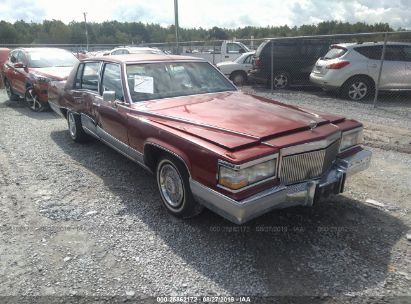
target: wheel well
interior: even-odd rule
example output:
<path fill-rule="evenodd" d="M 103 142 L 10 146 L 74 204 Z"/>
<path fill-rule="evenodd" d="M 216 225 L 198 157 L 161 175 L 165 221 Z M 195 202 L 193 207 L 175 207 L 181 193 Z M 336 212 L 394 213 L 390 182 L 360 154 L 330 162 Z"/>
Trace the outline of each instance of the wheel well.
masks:
<path fill-rule="evenodd" d="M 346 80 L 342 86 L 340 87 L 343 88 L 344 88 L 348 82 L 355 78 L 365 78 L 370 81 L 371 85 L 375 88 L 375 83 L 374 79 L 367 75 L 363 74 L 358 74 L 353 76 L 352 76 Z"/>
<path fill-rule="evenodd" d="M 178 162 L 183 165 L 187 172 L 189 176 L 190 175 L 187 164 L 186 163 L 183 159 L 172 152 L 164 148 L 151 144 L 146 144 L 144 147 L 144 163 L 152 172 L 156 172 L 156 167 L 158 163 L 162 157 L 166 156 L 177 162 Z"/>
<path fill-rule="evenodd" d="M 246 80 L 247 76 L 246 72 L 245 72 L 241 70 L 237 70 L 235 71 L 234 71 L 231 73 L 229 78 L 231 79 L 237 74 L 242 74 L 245 78 Z"/>

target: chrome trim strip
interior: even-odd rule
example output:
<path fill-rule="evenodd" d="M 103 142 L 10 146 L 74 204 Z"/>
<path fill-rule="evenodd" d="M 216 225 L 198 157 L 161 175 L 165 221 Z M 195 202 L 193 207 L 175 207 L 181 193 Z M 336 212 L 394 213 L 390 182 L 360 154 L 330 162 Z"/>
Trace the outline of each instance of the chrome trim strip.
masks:
<path fill-rule="evenodd" d="M 278 174 L 277 170 L 278 168 L 278 158 L 279 154 L 278 153 L 270 155 L 248 162 L 243 164 L 237 165 L 231 163 L 223 160 L 218 160 L 217 171 L 217 182 L 219 181 L 220 170 L 220 166 L 223 166 L 232 169 L 236 171 L 248 168 L 258 164 L 266 162 L 272 160 L 276 159 L 275 166 L 275 172 L 274 176 L 271 176 L 265 179 L 246 186 L 242 188 L 238 189 L 231 189 L 221 185 L 217 184 L 217 187 L 223 189 L 232 193 L 238 193 L 246 190 L 261 184 L 268 181 L 276 179 Z"/>
<path fill-rule="evenodd" d="M 229 168 L 235 170 L 239 170 L 247 168 L 255 165 L 261 163 L 263 163 L 270 160 L 278 158 L 279 154 L 278 153 L 274 153 L 276 154 L 273 154 L 260 158 L 241 164 L 237 165 L 223 160 L 218 160 L 218 164 Z"/>
<path fill-rule="evenodd" d="M 221 189 L 225 190 L 232 193 L 238 193 L 246 190 L 264 183 L 269 181 L 274 180 L 278 177 L 274 176 L 257 182 L 244 187 L 236 190 L 231 189 L 226 187 L 219 184 L 217 184 L 217 187 Z"/>
<path fill-rule="evenodd" d="M 360 132 L 363 134 L 363 127 L 357 127 L 359 128 L 352 129 L 348 131 L 344 132 L 342 132 L 341 141 L 342 141 L 344 135 L 348 135 L 353 133 Z M 360 145 L 362 143 L 358 143 L 352 146 L 344 148 L 346 149 L 340 150 L 339 148 L 339 153 L 342 153 Z"/>
<path fill-rule="evenodd" d="M 341 138 L 341 132 L 339 131 L 335 133 L 324 139 L 317 141 L 309 142 L 302 144 L 288 147 L 281 149 L 281 152 L 282 156 L 297 154 L 305 152 L 317 150 L 326 148 L 327 147 L 335 141 Z"/>
<path fill-rule="evenodd" d="M 191 179 L 191 174 L 189 168 L 187 164 L 183 158 L 172 151 L 158 144 L 151 142 L 146 142 L 143 147 L 143 151 L 145 150 L 145 146 L 147 145 L 151 145 L 163 150 L 171 154 L 181 160 L 185 166 L 187 170 L 189 176 Z M 144 157 L 144 154 L 143 155 Z"/>
<path fill-rule="evenodd" d="M 110 145 L 115 147 L 119 150 L 120 150 L 126 154 L 131 158 L 140 163 L 144 164 L 143 157 L 143 153 L 140 152 L 131 147 L 127 144 L 119 140 L 110 134 L 99 126 L 97 126 L 96 131 L 100 138 L 106 142 L 110 143 Z"/>
<path fill-rule="evenodd" d="M 320 177 L 301 183 L 288 186 L 280 185 L 267 189 L 243 200 L 239 201 L 233 199 L 190 178 L 190 187 L 194 197 L 198 202 L 236 224 L 242 224 L 273 209 L 286 208 L 293 206 L 312 206 L 318 197 L 320 199 L 325 196 L 338 194 L 342 192 L 345 179 L 349 175 L 350 169 L 352 174 L 366 169 L 370 162 L 371 156 L 371 151 L 363 150 L 352 156 L 342 159 Z"/>

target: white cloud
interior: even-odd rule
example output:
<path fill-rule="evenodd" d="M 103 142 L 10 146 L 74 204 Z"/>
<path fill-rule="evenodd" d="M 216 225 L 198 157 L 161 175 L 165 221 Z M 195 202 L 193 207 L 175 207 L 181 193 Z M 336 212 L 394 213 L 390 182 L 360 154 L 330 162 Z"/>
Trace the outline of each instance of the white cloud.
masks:
<path fill-rule="evenodd" d="M 395 27 L 411 27 L 411 0 L 345 0 L 340 1 L 322 0 L 254 0 L 209 0 L 205 1 L 179 0 L 180 26 L 185 27 L 197 27 L 210 28 L 214 26 L 234 28 L 248 26 L 267 26 L 312 24 L 327 20 L 336 20 L 352 22 L 360 21 L 369 23 L 386 22 Z M 37 22 L 46 19 L 57 19 L 67 23 L 73 20 L 83 21 L 83 11 L 88 13 L 87 17 L 89 21 L 100 22 L 108 20 L 129 21 L 137 21 L 169 25 L 174 23 L 174 9 L 173 0 L 157 0 L 153 1 L 141 0 L 76 0 L 66 1 L 44 0 L 2 0 L 0 4 L 0 20 L 13 21 L 20 19 Z"/>

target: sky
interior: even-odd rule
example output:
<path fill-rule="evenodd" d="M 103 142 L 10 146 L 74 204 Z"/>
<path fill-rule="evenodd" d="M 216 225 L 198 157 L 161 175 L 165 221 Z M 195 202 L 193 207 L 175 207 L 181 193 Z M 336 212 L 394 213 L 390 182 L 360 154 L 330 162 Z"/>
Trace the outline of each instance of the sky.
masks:
<path fill-rule="evenodd" d="M 358 21 L 367 23 L 386 22 L 396 29 L 399 27 L 411 29 L 411 0 L 285 0 L 179 0 L 179 19 L 180 27 L 189 28 L 197 27 L 210 28 L 214 26 L 229 28 L 234 28 L 248 26 L 276 26 L 280 25 L 297 26 L 304 24 L 315 24 L 322 21 L 335 20 L 354 23 Z M 126 21 L 140 21 L 146 23 L 156 23 L 166 26 L 174 23 L 174 0 L 73 0 L 67 1 L 45 0 L 0 0 L 0 20 L 5 20 L 11 22 L 18 20 L 40 22 L 53 19 L 60 20 L 66 23 L 83 20 L 83 12 L 87 12 L 87 20 L 91 22 L 100 22 L 109 20 Z"/>

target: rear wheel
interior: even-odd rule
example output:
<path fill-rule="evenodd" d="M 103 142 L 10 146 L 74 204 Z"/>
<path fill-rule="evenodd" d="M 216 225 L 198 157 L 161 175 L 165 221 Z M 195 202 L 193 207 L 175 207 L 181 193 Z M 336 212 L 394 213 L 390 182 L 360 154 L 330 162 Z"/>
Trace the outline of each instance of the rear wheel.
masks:
<path fill-rule="evenodd" d="M 32 111 L 37 112 L 41 112 L 47 109 L 49 107 L 43 103 L 41 103 L 35 90 L 31 87 L 27 89 L 25 93 L 25 100 L 28 106 Z"/>
<path fill-rule="evenodd" d="M 374 86 L 372 81 L 365 77 L 358 76 L 360 77 L 355 77 L 350 79 L 343 85 L 342 90 L 343 97 L 352 100 L 357 101 L 361 101 L 366 100 L 372 97 L 374 93 Z"/>
<path fill-rule="evenodd" d="M 195 201 L 190 189 L 188 174 L 185 166 L 180 162 L 171 157 L 167 156 L 161 159 L 157 164 L 156 175 L 159 191 L 164 205 L 171 214 L 179 218 L 189 218 L 199 214 L 203 210 L 203 206 Z"/>
<path fill-rule="evenodd" d="M 281 71 L 283 72 L 275 72 L 272 79 L 273 83 L 273 88 L 276 89 L 285 89 L 289 87 L 290 83 L 290 77 L 288 73 Z M 270 80 L 271 82 L 271 77 Z"/>
<path fill-rule="evenodd" d="M 5 79 L 4 82 L 5 87 L 8 97 L 10 101 L 17 101 L 19 100 L 19 96 L 13 93 L 13 91 L 11 85 L 7 79 Z"/>
<path fill-rule="evenodd" d="M 88 141 L 89 137 L 84 131 L 81 123 L 81 119 L 79 115 L 69 111 L 67 114 L 68 127 L 71 138 L 76 142 L 83 142 Z"/>

